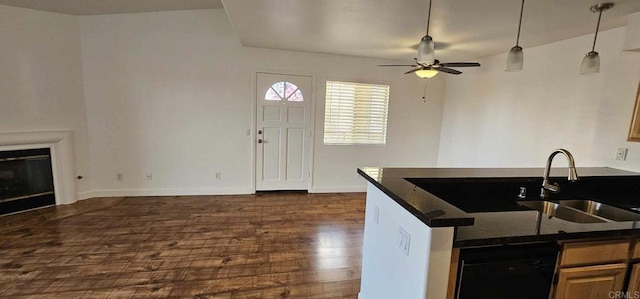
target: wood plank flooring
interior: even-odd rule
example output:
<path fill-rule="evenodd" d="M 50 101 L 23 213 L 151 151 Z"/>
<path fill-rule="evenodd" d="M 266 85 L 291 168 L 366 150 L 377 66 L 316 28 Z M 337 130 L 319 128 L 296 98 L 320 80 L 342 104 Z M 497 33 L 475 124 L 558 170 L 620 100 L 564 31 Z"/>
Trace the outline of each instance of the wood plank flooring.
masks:
<path fill-rule="evenodd" d="M 6 217 L 23 219 L 31 213 L 49 215 L 39 221 L 12 221 L 0 219 L 0 224 L 12 224 L 11 229 L 0 230 L 0 298 L 356 298 L 359 290 L 361 254 L 364 222 L 364 194 L 288 194 L 271 193 L 262 195 L 230 196 L 140 197 L 125 198 L 120 200 L 103 199 L 110 204 L 100 205 L 101 200 L 93 199 L 98 210 L 74 209 L 78 214 L 56 207 Z M 55 217 L 57 208 L 59 213 L 65 217 Z"/>

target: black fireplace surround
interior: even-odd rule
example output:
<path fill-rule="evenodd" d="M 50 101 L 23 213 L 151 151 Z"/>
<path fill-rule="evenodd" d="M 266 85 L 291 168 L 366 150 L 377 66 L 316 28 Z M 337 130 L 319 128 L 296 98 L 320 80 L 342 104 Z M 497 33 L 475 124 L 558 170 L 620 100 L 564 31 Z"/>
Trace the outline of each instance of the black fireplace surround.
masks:
<path fill-rule="evenodd" d="M 10 214 L 17 212 L 46 206 L 55 205 L 55 199 L 53 179 L 50 149 L 46 148 L 42 149 L 37 149 L 4 151 L 0 152 L 0 215 Z"/>

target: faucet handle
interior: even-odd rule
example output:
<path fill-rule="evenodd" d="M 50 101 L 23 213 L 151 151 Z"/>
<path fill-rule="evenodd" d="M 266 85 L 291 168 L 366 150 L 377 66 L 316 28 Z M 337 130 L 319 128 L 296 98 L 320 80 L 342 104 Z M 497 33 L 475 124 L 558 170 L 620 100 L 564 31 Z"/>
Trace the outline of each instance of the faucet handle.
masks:
<path fill-rule="evenodd" d="M 526 197 L 526 193 L 527 191 L 526 187 L 520 187 L 520 193 L 518 194 L 518 198 L 523 199 L 527 198 Z"/>
<path fill-rule="evenodd" d="M 545 199 L 548 197 L 548 193 L 550 192 L 553 193 L 557 193 L 560 191 L 560 187 L 557 182 L 556 182 L 552 184 L 546 183 L 544 183 L 541 189 L 541 193 L 540 195 L 541 199 Z"/>
<path fill-rule="evenodd" d="M 553 193 L 557 193 L 560 192 L 561 189 L 558 183 L 556 182 L 552 183 L 554 184 L 548 184 L 542 187 L 545 189 Z"/>

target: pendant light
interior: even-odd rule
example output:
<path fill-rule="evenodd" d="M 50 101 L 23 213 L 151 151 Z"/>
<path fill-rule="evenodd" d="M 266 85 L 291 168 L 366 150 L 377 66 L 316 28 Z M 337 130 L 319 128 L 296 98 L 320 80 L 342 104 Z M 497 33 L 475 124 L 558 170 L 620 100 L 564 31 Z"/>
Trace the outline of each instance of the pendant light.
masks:
<path fill-rule="evenodd" d="M 599 14 L 593 43 L 591 51 L 587 53 L 582 62 L 580 74 L 582 75 L 589 74 L 594 74 L 599 73 L 600 65 L 600 60 L 599 53 L 595 51 L 595 47 L 602 14 L 602 12 L 609 9 L 615 5 L 612 3 L 603 3 L 601 4 L 595 5 L 590 8 L 591 12 Z"/>
<path fill-rule="evenodd" d="M 520 36 L 524 5 L 525 0 L 522 0 L 518 30 L 516 44 L 514 47 L 512 47 L 508 54 L 507 59 L 506 67 L 505 71 L 513 72 L 517 71 L 521 71 L 523 68 L 524 57 L 523 56 L 523 49 L 519 45 L 519 40 Z"/>
<path fill-rule="evenodd" d="M 429 29 L 431 8 L 432 0 L 429 0 L 429 4 L 427 18 L 427 27 L 425 36 L 421 40 L 419 44 L 418 49 L 417 62 L 423 64 L 433 64 L 435 61 L 435 48 L 433 40 L 429 35 Z"/>

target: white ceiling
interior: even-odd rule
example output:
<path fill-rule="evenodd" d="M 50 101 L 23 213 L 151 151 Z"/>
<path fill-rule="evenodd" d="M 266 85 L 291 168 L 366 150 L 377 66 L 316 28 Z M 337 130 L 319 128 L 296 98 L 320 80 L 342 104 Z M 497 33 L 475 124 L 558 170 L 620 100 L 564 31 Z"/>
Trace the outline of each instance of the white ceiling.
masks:
<path fill-rule="evenodd" d="M 0 0 L 0 4 L 5 5 L 61 13 L 76 15 L 90 15 L 145 12 L 199 9 L 222 8 L 222 4 L 220 0 Z"/>
<path fill-rule="evenodd" d="M 426 13 L 428 0 L 250 0 L 131 0 L 0 0 L 0 4 L 77 15 L 87 15 L 218 8 L 224 8 L 242 44 L 246 46 L 288 50 L 407 60 L 415 56 L 416 47 L 426 28 Z M 432 16 L 430 34 L 436 42 L 437 58 L 443 61 L 468 60 L 506 52 L 514 45 L 521 0 L 433 0 Z M 544 44 L 594 32 L 598 14 L 589 12 L 589 7 L 604 0 L 528 0 L 525 4 L 521 44 L 525 48 Z M 626 15 L 640 11 L 640 0 L 612 0 L 617 5 L 604 13 L 601 28 L 603 30 L 626 25 Z M 585 45 L 585 52 L 589 50 L 589 45 Z"/>
<path fill-rule="evenodd" d="M 407 60 L 415 57 L 416 45 L 425 33 L 426 23 L 427 0 L 265 0 L 257 1 L 235 0 L 222 0 L 228 16 L 242 44 L 246 46 L 279 49 Z M 437 58 L 443 61 L 468 60 L 506 52 L 515 44 L 521 0 L 433 0 L 432 16 L 430 34 L 436 43 Z M 594 0 L 530 0 L 525 2 L 525 7 L 520 45 L 525 48 L 548 43 L 595 32 L 597 15 L 589 11 L 591 5 L 604 1 Z M 640 0 L 614 0 L 615 7 L 603 13 L 602 30 L 626 25 L 626 15 L 640 10 Z M 585 44 L 585 54 L 589 49 L 591 44 Z"/>

